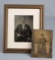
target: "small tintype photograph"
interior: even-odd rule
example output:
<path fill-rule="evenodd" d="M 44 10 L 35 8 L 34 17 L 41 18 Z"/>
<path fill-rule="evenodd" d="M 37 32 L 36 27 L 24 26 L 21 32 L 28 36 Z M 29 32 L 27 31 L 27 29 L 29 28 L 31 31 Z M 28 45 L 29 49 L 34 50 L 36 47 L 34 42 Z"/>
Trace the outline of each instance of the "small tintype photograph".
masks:
<path fill-rule="evenodd" d="M 15 32 L 14 30 L 15 34 L 14 37 L 15 35 L 15 40 L 13 41 L 18 42 L 31 42 L 32 35 L 33 23 L 33 16 L 31 14 L 30 16 L 28 15 L 24 16 L 26 15 L 15 15 L 15 30 L 14 28 Z"/>
<path fill-rule="evenodd" d="M 51 58 L 52 56 L 52 30 L 34 30 L 32 36 L 32 56 L 35 57 L 45 57 L 48 58 L 46 57 Z"/>

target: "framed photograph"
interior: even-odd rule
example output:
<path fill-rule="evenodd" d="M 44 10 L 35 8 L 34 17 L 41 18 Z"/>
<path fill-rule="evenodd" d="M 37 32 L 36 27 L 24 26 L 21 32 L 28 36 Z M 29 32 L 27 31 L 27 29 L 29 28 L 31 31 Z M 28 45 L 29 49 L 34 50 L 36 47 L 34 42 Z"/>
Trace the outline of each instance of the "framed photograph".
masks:
<path fill-rule="evenodd" d="M 23 52 L 27 53 L 31 52 L 31 49 L 32 45 L 31 47 L 32 41 L 32 30 L 35 29 L 43 29 L 43 14 L 44 10 L 43 9 L 43 5 L 6 5 L 8 4 L 4 5 L 4 52 L 21 52 L 25 53 Z"/>
<path fill-rule="evenodd" d="M 32 57 L 36 57 L 45 58 L 51 58 L 52 56 L 52 40 L 53 36 L 52 38 L 53 34 L 53 31 L 51 30 L 33 30 L 32 39 Z"/>

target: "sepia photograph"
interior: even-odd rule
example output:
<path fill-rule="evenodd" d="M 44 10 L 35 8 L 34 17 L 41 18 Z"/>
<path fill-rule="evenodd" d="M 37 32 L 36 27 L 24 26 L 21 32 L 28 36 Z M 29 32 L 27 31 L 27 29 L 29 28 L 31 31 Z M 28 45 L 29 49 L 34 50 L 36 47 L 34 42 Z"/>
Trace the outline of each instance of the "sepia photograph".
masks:
<path fill-rule="evenodd" d="M 34 30 L 33 32 L 32 41 L 33 39 L 32 43 L 33 47 L 32 45 L 32 56 L 35 57 L 46 57 L 51 58 L 52 56 L 52 30 Z"/>
<path fill-rule="evenodd" d="M 15 16 L 15 42 L 31 42 L 32 35 L 33 23 L 33 16 L 29 15 L 31 16 L 24 16 L 20 15 L 22 16 L 16 15 Z"/>

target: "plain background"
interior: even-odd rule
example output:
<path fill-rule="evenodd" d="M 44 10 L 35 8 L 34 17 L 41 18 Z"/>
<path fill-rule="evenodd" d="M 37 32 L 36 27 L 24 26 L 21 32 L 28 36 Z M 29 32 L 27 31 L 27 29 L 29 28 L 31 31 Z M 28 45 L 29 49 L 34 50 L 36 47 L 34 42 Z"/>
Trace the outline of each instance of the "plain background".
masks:
<path fill-rule="evenodd" d="M 8 60 L 55 60 L 55 0 L 0 0 L 0 60 L 5 60 L 3 59 Z M 53 46 L 52 49 L 53 47 L 52 52 L 53 53 L 52 56 L 53 54 L 52 58 L 35 58 L 31 57 L 31 52 L 30 54 L 24 53 L 2 53 L 3 51 L 3 30 L 4 16 L 4 4 L 27 4 L 38 5 L 42 5 L 40 4 L 44 5 L 44 27 L 45 29 L 49 29 L 53 30 L 53 43 L 52 41 L 53 45 L 51 46 Z"/>

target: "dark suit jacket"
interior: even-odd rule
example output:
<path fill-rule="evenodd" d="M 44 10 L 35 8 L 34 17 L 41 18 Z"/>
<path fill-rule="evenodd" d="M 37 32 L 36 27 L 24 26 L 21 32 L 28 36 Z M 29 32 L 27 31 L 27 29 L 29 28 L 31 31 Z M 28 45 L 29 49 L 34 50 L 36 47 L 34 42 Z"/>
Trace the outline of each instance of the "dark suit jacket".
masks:
<path fill-rule="evenodd" d="M 22 26 L 22 24 L 20 24 L 20 26 L 19 24 L 15 30 L 15 41 L 19 42 L 19 41 L 23 42 L 27 42 L 31 41 L 31 37 L 32 33 L 31 29 L 29 25 L 25 24 L 25 27 L 23 31 Z M 20 37 L 17 37 L 17 33 L 21 35 Z M 29 39 L 28 40 L 28 38 L 29 38 Z"/>

